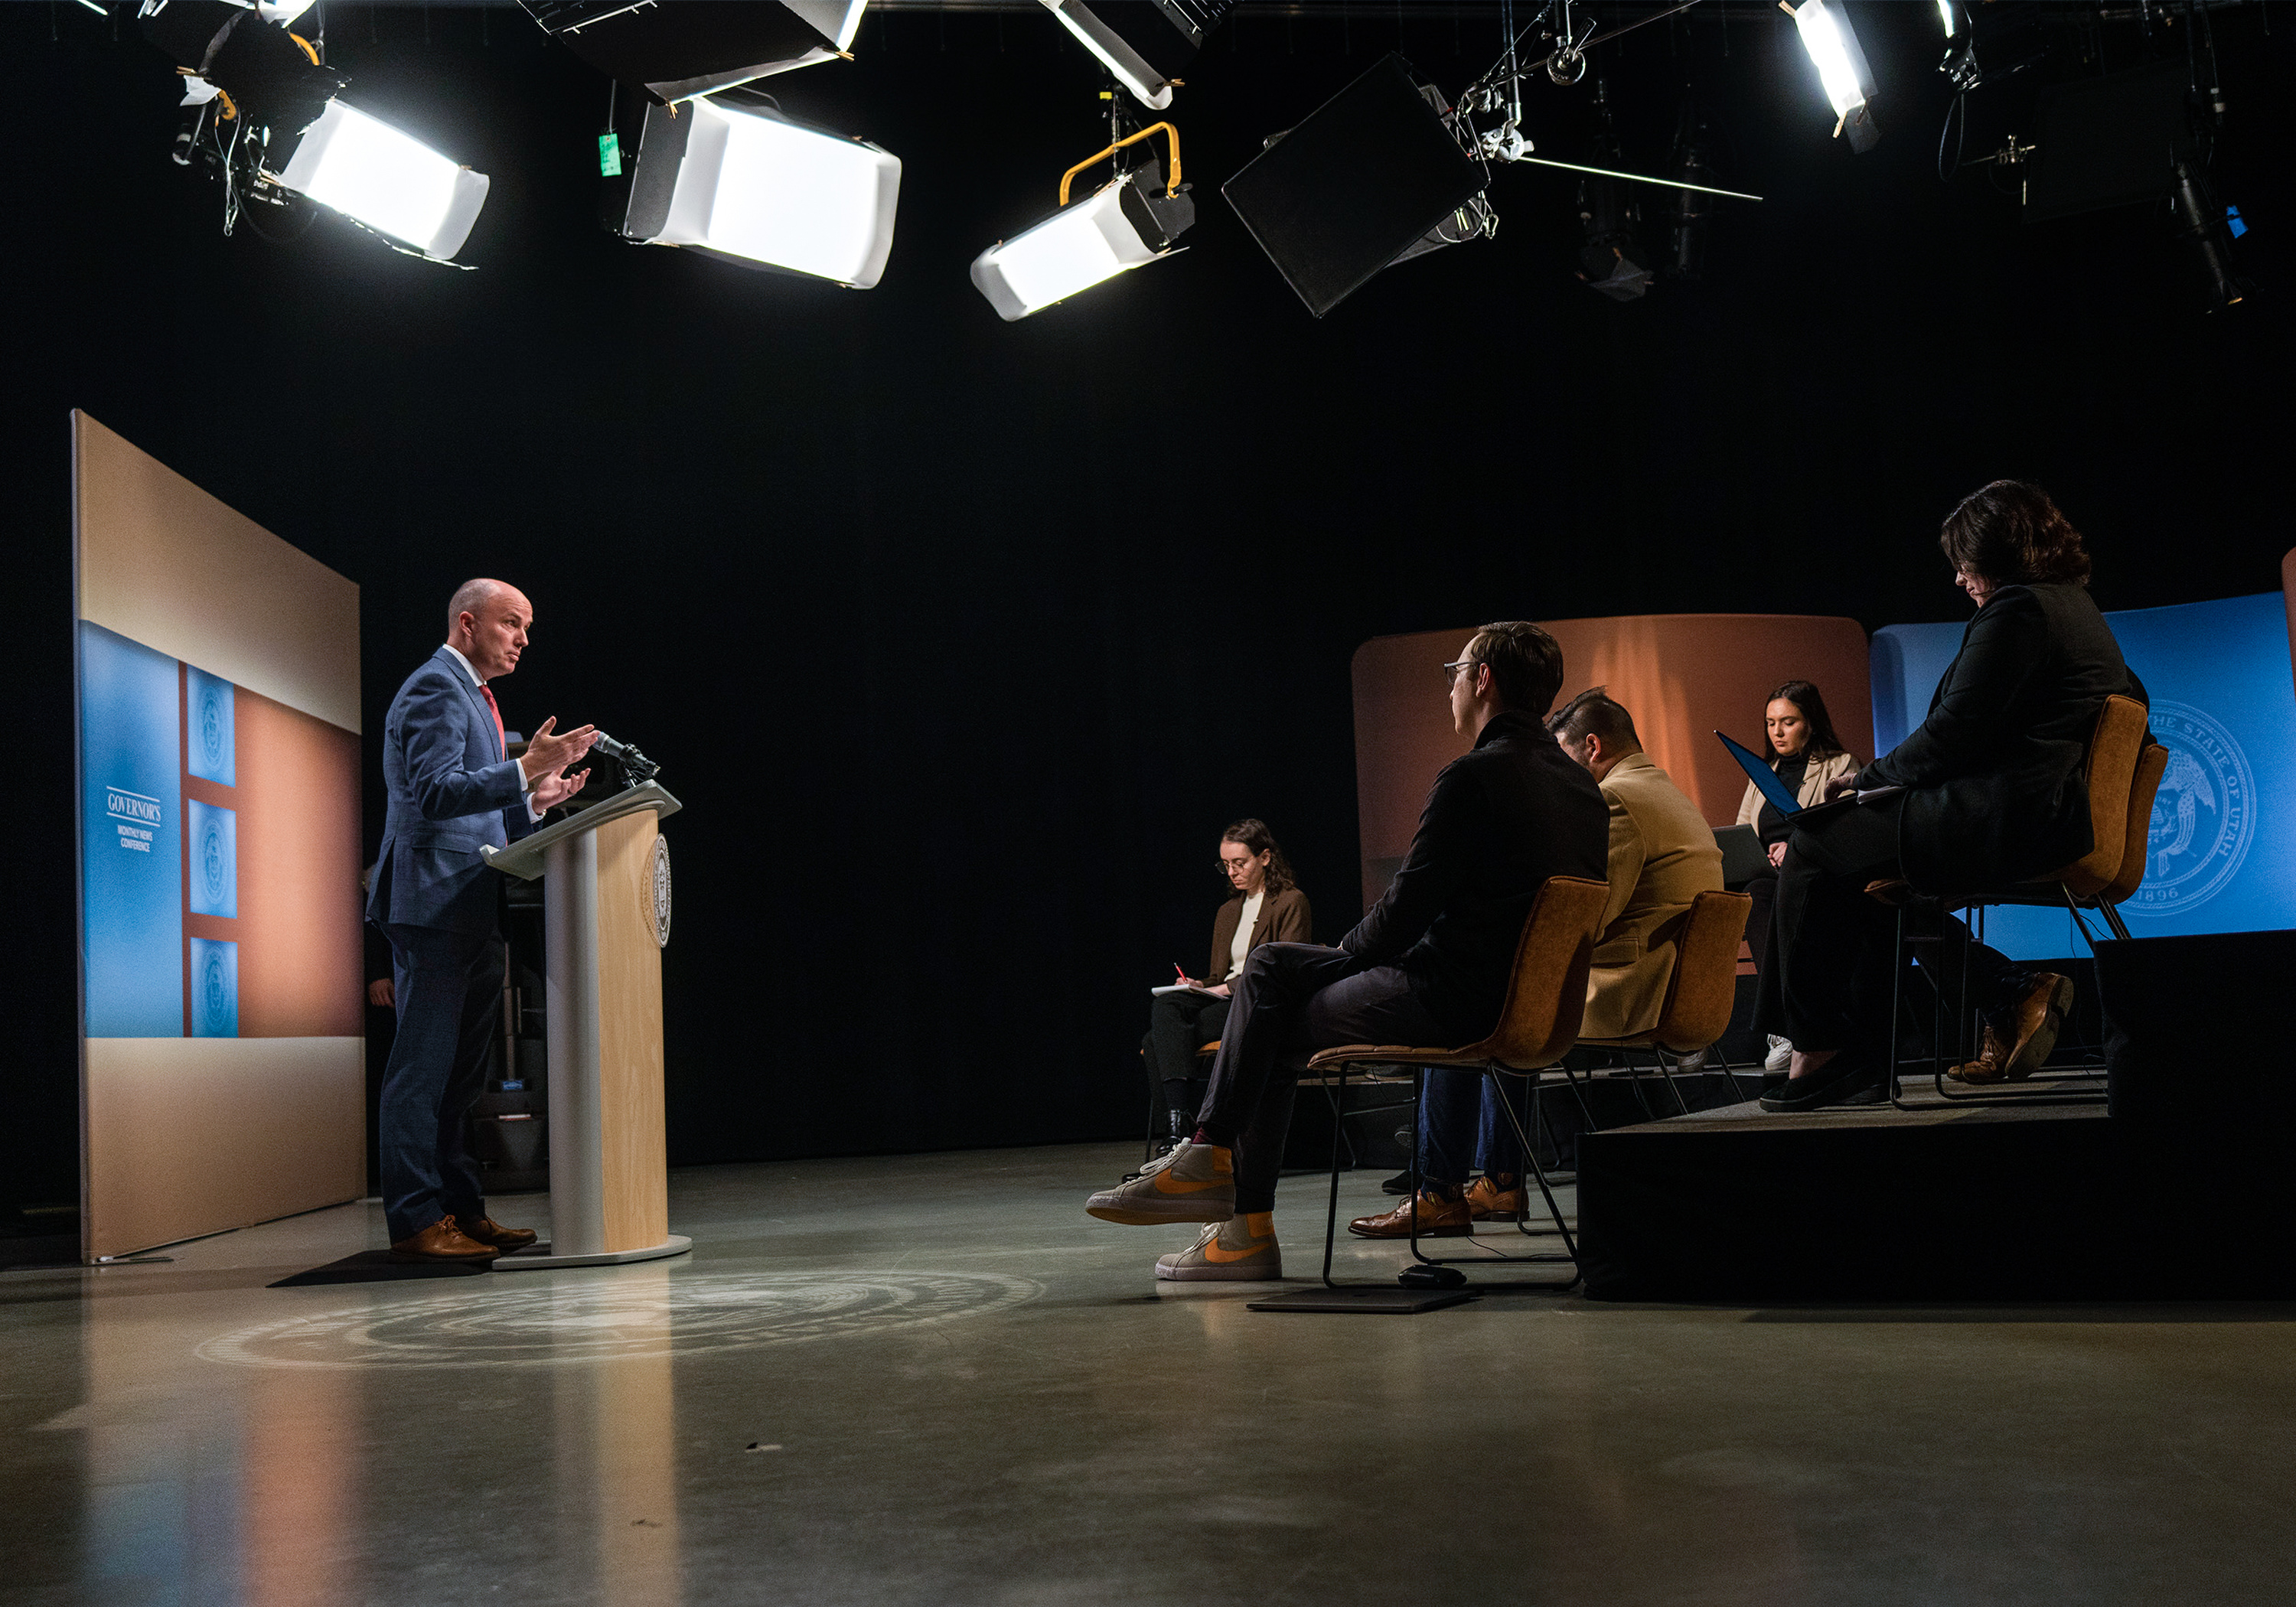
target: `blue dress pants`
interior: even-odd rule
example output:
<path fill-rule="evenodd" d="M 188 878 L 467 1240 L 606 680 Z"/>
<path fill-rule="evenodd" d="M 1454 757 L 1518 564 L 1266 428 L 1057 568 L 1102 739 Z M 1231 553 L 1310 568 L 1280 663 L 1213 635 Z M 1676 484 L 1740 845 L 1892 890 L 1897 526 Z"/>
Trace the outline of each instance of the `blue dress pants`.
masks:
<path fill-rule="evenodd" d="M 1423 1181 L 1459 1185 L 1468 1182 L 1472 1170 L 1520 1177 L 1525 1170 L 1521 1143 L 1498 1101 L 1511 1095 L 1525 1132 L 1534 1132 L 1525 1078 L 1499 1079 L 1480 1072 L 1430 1067 L 1425 1070 L 1420 1108 L 1420 1166 Z"/>
<path fill-rule="evenodd" d="M 480 1171 L 464 1145 L 464 1118 L 481 1092 L 490 1043 L 499 1029 L 505 949 L 499 935 L 393 925 L 383 928 L 393 953 L 398 1028 L 380 1099 L 380 1160 L 389 1236 L 394 1244 L 447 1216 L 472 1221 L 486 1216 Z"/>

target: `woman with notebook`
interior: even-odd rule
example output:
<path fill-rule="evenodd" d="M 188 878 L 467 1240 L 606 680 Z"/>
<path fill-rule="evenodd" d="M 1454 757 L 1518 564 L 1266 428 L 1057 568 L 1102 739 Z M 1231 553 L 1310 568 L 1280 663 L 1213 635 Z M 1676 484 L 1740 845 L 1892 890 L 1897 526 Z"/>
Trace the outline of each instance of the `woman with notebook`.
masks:
<path fill-rule="evenodd" d="M 1268 826 L 1253 817 L 1226 826 L 1219 841 L 1220 868 L 1233 892 L 1215 914 L 1210 963 L 1200 980 L 1180 975 L 1177 983 L 1153 990 L 1150 1027 L 1141 1044 L 1153 1104 L 1160 1108 L 1172 1141 L 1193 1132 L 1209 1066 L 1198 1061 L 1199 1049 L 1219 1039 L 1227 1014 L 1232 980 L 1238 976 L 1250 950 L 1268 942 L 1307 942 L 1312 939 L 1312 912 Z"/>
<path fill-rule="evenodd" d="M 1824 802 L 1826 784 L 1838 777 L 1857 775 L 1864 762 L 1848 750 L 1836 734 L 1822 693 L 1813 682 L 1792 678 L 1775 688 L 1767 700 L 1765 716 L 1767 758 L 1778 779 L 1805 809 Z M 1759 788 L 1750 779 L 1734 824 L 1755 827 L 1768 856 L 1771 873 L 1756 878 L 1743 888 L 1752 899 L 1745 934 L 1756 972 L 1765 968 L 1778 866 L 1783 859 L 1789 833 L 1789 816 L 1764 798 Z M 1783 1037 L 1770 1035 L 1764 1070 L 1770 1077 L 1782 1079 L 1789 1066 L 1792 1044 Z"/>

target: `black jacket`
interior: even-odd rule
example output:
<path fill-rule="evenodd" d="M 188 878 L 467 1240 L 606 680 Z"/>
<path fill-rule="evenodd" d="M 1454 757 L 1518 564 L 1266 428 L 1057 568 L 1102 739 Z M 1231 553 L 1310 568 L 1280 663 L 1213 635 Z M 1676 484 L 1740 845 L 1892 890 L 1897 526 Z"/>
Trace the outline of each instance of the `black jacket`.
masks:
<path fill-rule="evenodd" d="M 2046 873 L 2081 857 L 2093 845 L 2083 762 L 2103 698 L 2119 693 L 2146 700 L 2103 617 L 2084 587 L 2068 582 L 2005 586 L 1992 594 L 1967 627 L 1961 650 L 1942 677 L 1922 726 L 1859 774 L 1858 788 L 1901 785 L 1910 791 L 1900 815 L 1898 853 L 1908 878 L 1925 892 L 1976 891 Z"/>
<path fill-rule="evenodd" d="M 1445 767 L 1435 780 L 1408 853 L 1384 895 L 1340 945 L 1364 965 L 1395 964 L 1409 978 L 1414 996 L 1456 1045 L 1487 1035 L 1502 1008 L 1522 926 L 1537 887 L 1552 875 L 1607 878 L 1608 808 L 1596 783 L 1530 715 L 1508 711 L 1491 719 L 1471 750 Z"/>

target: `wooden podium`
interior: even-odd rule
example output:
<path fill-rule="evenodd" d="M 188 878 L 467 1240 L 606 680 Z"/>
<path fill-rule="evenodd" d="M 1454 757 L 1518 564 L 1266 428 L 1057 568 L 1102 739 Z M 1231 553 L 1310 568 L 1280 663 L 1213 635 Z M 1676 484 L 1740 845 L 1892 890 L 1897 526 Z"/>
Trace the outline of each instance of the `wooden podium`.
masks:
<path fill-rule="evenodd" d="M 496 1271 L 626 1263 L 676 1255 L 691 1249 L 691 1239 L 668 1231 L 660 953 L 669 931 L 669 877 L 657 823 L 683 806 L 663 788 L 651 781 L 583 809 L 503 850 L 484 849 L 487 863 L 507 874 L 544 881 L 547 996 L 548 1105 L 552 1231 L 549 1242 L 494 1261 Z"/>

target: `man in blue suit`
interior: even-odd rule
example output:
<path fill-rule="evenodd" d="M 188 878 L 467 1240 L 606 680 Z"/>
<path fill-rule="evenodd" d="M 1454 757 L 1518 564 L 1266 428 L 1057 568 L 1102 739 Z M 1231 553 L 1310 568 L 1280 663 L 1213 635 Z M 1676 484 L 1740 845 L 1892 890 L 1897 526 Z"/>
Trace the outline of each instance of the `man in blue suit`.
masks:
<path fill-rule="evenodd" d="M 487 1216 L 479 1168 L 463 1146 L 463 1119 L 480 1091 L 488 1047 L 498 1029 L 504 951 L 499 923 L 500 876 L 483 864 L 481 846 L 503 847 L 532 831 L 545 811 L 579 791 L 588 773 L 563 774 L 590 750 L 595 727 L 554 734 L 554 718 L 543 720 L 521 759 L 511 760 L 490 681 L 514 669 L 529 639 L 533 608 L 521 592 L 497 580 L 467 581 L 450 602 L 448 639 L 399 688 L 387 716 L 382 752 L 388 812 L 366 914 L 392 946 L 398 1029 L 381 1096 L 380 1147 L 384 1201 L 393 1261 L 480 1262 L 535 1241 L 533 1231 L 502 1228 Z"/>

